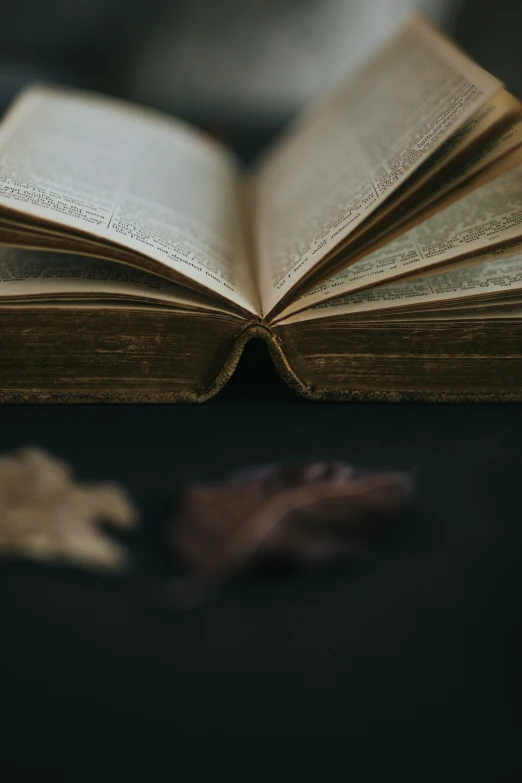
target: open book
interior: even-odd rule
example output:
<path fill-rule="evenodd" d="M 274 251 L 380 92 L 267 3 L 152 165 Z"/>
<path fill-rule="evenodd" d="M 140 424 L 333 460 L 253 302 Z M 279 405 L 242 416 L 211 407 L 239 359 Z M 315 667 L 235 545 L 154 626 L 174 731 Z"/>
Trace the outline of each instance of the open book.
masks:
<path fill-rule="evenodd" d="M 423 18 L 417 14 L 341 88 L 307 109 L 253 170 L 247 170 L 224 148 L 198 130 L 155 112 L 79 91 L 37 86 L 24 91 L 8 112 L 0 128 L 0 401 L 47 400 L 181 401 L 207 399 L 226 383 L 248 338 L 264 336 L 279 370 L 296 391 L 313 398 L 358 399 L 522 399 L 522 114 L 520 102 Z"/>

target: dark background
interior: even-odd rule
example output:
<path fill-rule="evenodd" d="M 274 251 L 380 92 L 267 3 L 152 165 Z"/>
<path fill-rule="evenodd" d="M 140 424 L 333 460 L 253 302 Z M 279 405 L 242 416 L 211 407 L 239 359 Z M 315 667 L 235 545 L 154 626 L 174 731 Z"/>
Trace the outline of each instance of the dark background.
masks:
<path fill-rule="evenodd" d="M 513 405 L 346 405 L 310 403 L 294 399 L 271 373 L 263 347 L 253 347 L 232 383 L 218 398 L 201 406 L 2 407 L 0 415 L 3 450 L 34 442 L 72 463 L 83 480 L 114 479 L 129 489 L 142 515 L 141 529 L 126 538 L 132 551 L 134 569 L 124 577 L 102 578 L 67 570 L 5 561 L 0 568 L 1 668 L 0 761 L 5 781 L 32 781 L 47 773 L 61 781 L 217 781 L 224 783 L 279 781 L 516 781 L 521 775 L 522 679 L 520 467 L 522 407 Z M 257 575 L 239 580 L 203 604 L 182 614 L 174 609 L 168 590 L 174 571 L 163 546 L 170 501 L 189 481 L 214 480 L 246 464 L 336 458 L 371 467 L 391 466 L 414 471 L 418 488 L 415 503 L 391 536 L 374 553 L 348 566 L 318 573 Z"/>
<path fill-rule="evenodd" d="M 66 569 L 3 561 L 0 570 L 0 774 L 7 783 L 52 779 L 74 783 L 101 781 L 252 783 L 310 781 L 516 781 L 522 774 L 522 602 L 520 470 L 522 408 L 517 405 L 381 405 L 309 403 L 295 398 L 274 372 L 263 345 L 250 344 L 233 379 L 218 397 L 202 406 L 0 406 L 0 441 L 3 452 L 25 444 L 38 444 L 71 463 L 83 481 L 114 480 L 129 489 L 143 520 L 137 532 L 125 537 L 133 553 L 133 570 L 123 577 L 103 578 Z M 374 553 L 343 568 L 308 574 L 269 574 L 242 579 L 194 610 L 176 613 L 168 595 L 174 571 L 163 542 L 171 499 L 190 481 L 217 479 L 245 465 L 335 458 L 370 467 L 388 466 L 414 471 L 418 488 L 414 504 L 392 535 Z M 522 13 L 519 2 L 465 2 L 455 21 L 455 35 L 483 64 L 508 81 L 514 92 L 522 82 L 520 36 Z M 30 67 L 78 68 L 94 54 L 88 45 L 57 61 L 26 57 Z M 232 129 L 235 140 L 250 154 L 274 128 L 246 128 L 239 123 Z M 103 80 L 103 60 L 94 79 Z"/>
<path fill-rule="evenodd" d="M 327 71 L 314 82 L 329 85 L 328 69 L 321 61 L 330 62 L 328 39 L 314 31 L 314 23 L 320 27 L 322 15 L 327 17 L 342 5 L 353 9 L 354 30 L 361 30 L 361 39 L 371 39 L 371 30 L 390 27 L 394 13 L 392 7 L 403 13 L 416 6 L 416 0 L 220 0 L 108 0 L 2 0 L 0 35 L 0 111 L 25 83 L 41 80 L 77 85 L 148 104 L 176 114 L 212 130 L 250 160 L 300 107 L 300 99 L 284 92 L 287 103 L 276 100 L 280 81 L 285 82 L 285 73 L 298 63 L 294 81 L 310 81 L 315 67 Z M 517 0 L 417 0 L 417 5 L 439 11 L 438 21 L 479 63 L 503 80 L 513 93 L 522 96 L 522 50 L 519 43 L 522 26 L 522 4 Z M 262 54 L 278 36 L 278 8 L 281 28 L 281 49 L 287 39 L 301 54 L 280 58 L 279 69 L 272 73 Z M 214 97 L 201 87 L 212 79 L 219 89 L 217 74 L 241 86 L 252 82 L 247 100 L 234 102 L 224 84 Z M 349 13 L 342 18 L 348 46 L 360 47 L 359 34 L 351 29 Z M 193 88 L 180 88 L 176 65 L 188 76 L 193 65 Z M 155 49 L 161 49 L 166 59 L 170 53 L 165 34 L 172 35 L 171 49 L 182 48 L 181 54 L 175 52 L 163 63 L 154 59 Z M 303 51 L 309 52 L 311 73 L 300 67 Z M 360 20 L 363 7 L 375 8 L 375 14 L 367 13 L 364 25 Z M 266 4 L 267 26 L 260 25 L 260 12 Z M 233 12 L 238 8 L 245 9 L 237 21 Z M 331 59 L 334 64 L 342 59 L 340 54 Z M 252 7 L 252 20 L 250 25 L 248 8 Z M 306 10 L 316 8 L 315 16 Z"/>

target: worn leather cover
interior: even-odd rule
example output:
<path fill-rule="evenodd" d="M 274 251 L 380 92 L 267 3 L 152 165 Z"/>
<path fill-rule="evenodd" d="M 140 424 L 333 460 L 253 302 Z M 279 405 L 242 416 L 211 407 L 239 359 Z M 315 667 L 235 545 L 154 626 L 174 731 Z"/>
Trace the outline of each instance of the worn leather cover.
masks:
<path fill-rule="evenodd" d="M 284 380 L 298 395 L 315 401 L 412 402 L 522 402 L 522 389 L 518 392 L 457 392 L 381 389 L 342 388 L 311 386 L 299 378 L 294 371 L 279 338 L 269 329 L 261 325 L 249 325 L 235 338 L 230 351 L 215 379 L 203 389 L 171 392 L 163 390 L 102 390 L 98 391 L 88 390 L 55 391 L 32 389 L 17 390 L 13 389 L 0 391 L 0 403 L 29 403 L 34 404 L 81 403 L 201 403 L 211 398 L 221 390 L 233 374 L 247 342 L 254 338 L 261 338 L 266 342 L 275 367 Z"/>

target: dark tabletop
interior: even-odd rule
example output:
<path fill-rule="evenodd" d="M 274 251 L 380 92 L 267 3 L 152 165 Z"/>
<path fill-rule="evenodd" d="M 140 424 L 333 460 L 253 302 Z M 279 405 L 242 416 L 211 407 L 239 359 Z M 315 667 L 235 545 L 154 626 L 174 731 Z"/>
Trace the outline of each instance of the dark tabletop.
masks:
<path fill-rule="evenodd" d="M 0 407 L 1 449 L 35 442 L 72 463 L 82 480 L 115 479 L 130 490 L 142 514 L 142 527 L 128 537 L 135 564 L 128 576 L 104 578 L 71 570 L 4 561 L 0 564 L 1 639 L 0 770 L 5 783 L 39 780 L 46 773 L 69 783 L 104 781 L 251 783 L 294 781 L 490 781 L 519 780 L 522 769 L 520 746 L 522 679 L 522 531 L 520 506 L 522 410 L 521 406 L 320 404 L 301 401 L 288 392 L 271 369 L 264 347 L 252 346 L 227 390 L 204 406 Z M 389 539 L 373 555 L 348 567 L 310 574 L 269 574 L 241 579 L 193 610 L 180 613 L 173 610 L 167 589 L 173 572 L 161 540 L 169 499 L 190 480 L 217 479 L 245 464 L 333 457 L 362 465 L 414 469 L 418 486 L 416 502 Z"/>

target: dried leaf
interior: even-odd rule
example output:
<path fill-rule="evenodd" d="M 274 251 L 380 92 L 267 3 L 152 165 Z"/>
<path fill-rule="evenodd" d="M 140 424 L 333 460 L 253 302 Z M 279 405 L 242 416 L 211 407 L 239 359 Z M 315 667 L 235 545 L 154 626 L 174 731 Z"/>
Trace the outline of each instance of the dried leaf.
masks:
<path fill-rule="evenodd" d="M 136 513 L 125 493 L 113 484 L 83 485 L 75 482 L 68 466 L 38 448 L 24 448 L 14 454 L 0 456 L 0 554 L 25 557 L 34 560 L 50 562 L 64 562 L 99 570 L 119 569 L 126 563 L 125 549 L 105 534 L 98 525 L 102 520 L 118 528 L 127 529 L 134 525 L 137 519 Z"/>
<path fill-rule="evenodd" d="M 170 530 L 171 546 L 193 571 L 193 584 L 202 586 L 225 580 L 254 560 L 284 559 L 300 563 L 324 562 L 346 557 L 360 550 L 387 531 L 412 495 L 412 480 L 407 474 L 392 471 L 379 473 L 359 473 L 343 462 L 317 462 L 289 468 L 270 465 L 240 472 L 221 484 L 194 484 L 184 494 Z"/>

